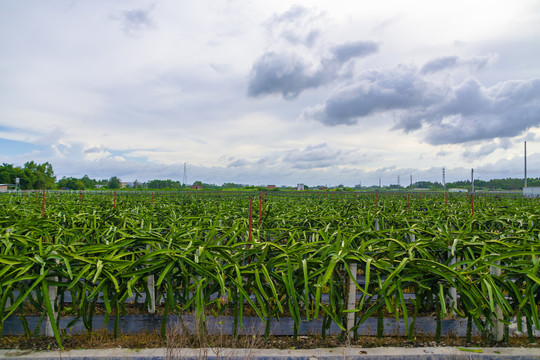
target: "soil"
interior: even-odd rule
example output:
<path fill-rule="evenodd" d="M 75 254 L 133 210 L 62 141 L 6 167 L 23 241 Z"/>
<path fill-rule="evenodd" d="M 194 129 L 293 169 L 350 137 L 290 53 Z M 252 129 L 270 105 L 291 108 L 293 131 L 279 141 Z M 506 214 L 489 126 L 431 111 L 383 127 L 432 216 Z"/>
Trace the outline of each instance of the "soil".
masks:
<path fill-rule="evenodd" d="M 290 336 L 271 336 L 267 339 L 261 336 L 240 336 L 235 341 L 231 336 L 217 335 L 199 339 L 192 335 L 176 334 L 167 334 L 166 338 L 162 338 L 158 333 L 121 334 L 116 340 L 110 332 L 100 330 L 89 334 L 63 336 L 62 343 L 65 350 L 81 349 L 128 348 L 132 349 L 153 348 L 191 348 L 208 347 L 231 348 L 304 349 L 350 346 L 363 348 L 380 347 L 418 347 L 435 346 L 490 347 L 494 346 L 503 347 L 540 347 L 540 339 L 536 338 L 534 343 L 529 343 L 526 337 L 511 337 L 508 342 L 497 343 L 489 342 L 484 338 L 474 337 L 470 343 L 466 342 L 465 338 L 453 337 L 441 337 L 441 341 L 436 342 L 433 336 L 417 336 L 413 340 L 409 340 L 405 337 L 390 336 L 379 339 L 371 336 L 361 336 L 356 340 L 347 341 L 337 336 L 327 336 L 325 340 L 319 336 L 300 336 L 296 339 Z M 37 350 L 58 350 L 59 348 L 54 338 L 41 337 L 31 338 L 24 336 L 5 336 L 0 339 L 0 349 Z"/>

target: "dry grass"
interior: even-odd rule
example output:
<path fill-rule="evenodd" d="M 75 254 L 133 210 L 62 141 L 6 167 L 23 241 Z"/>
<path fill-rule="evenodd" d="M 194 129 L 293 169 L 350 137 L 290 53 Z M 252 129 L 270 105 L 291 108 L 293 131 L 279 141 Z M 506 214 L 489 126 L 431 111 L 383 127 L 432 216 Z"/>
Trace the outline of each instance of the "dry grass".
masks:
<path fill-rule="evenodd" d="M 191 331 L 180 320 L 168 325 L 166 340 L 166 359 L 181 359 L 189 349 L 195 349 L 199 359 L 207 359 L 211 357 L 217 360 L 234 359 L 238 358 L 238 349 L 247 349 L 241 353 L 244 359 L 251 359 L 256 350 L 264 347 L 263 331 L 260 329 L 253 329 L 245 332 L 251 334 L 235 337 L 225 335 L 222 324 L 216 324 L 215 328 L 210 330 L 211 335 L 206 331 Z M 202 329 L 196 322 L 194 329 Z"/>
<path fill-rule="evenodd" d="M 324 339 L 317 335 L 307 336 L 300 336 L 296 339 L 290 336 L 270 336 L 267 340 L 256 331 L 249 335 L 242 335 L 235 339 L 225 334 L 207 335 L 199 337 L 191 332 L 183 331 L 182 326 L 178 324 L 171 324 L 168 329 L 166 338 L 162 338 L 158 332 L 140 332 L 136 334 L 122 334 L 115 340 L 111 332 L 100 330 L 90 334 L 70 335 L 63 337 L 63 346 L 68 350 L 81 349 L 127 348 L 133 349 L 154 348 L 166 348 L 170 359 L 178 358 L 185 349 L 194 349 L 203 356 L 219 356 L 224 359 L 233 355 L 241 348 L 247 349 L 268 348 L 279 349 L 302 349 L 327 348 L 348 346 L 365 348 L 391 346 L 396 347 L 456 346 L 465 347 L 475 346 L 484 347 L 496 346 L 523 347 L 535 347 L 540 348 L 540 339 L 535 337 L 535 343 L 529 345 L 527 337 L 512 337 L 508 344 L 501 343 L 497 344 L 490 343 L 481 337 L 474 337 L 470 343 L 465 342 L 465 338 L 453 336 L 442 336 L 440 342 L 436 343 L 432 335 L 418 335 L 410 342 L 407 337 L 389 336 L 378 339 L 374 336 L 359 336 L 358 340 L 352 340 L 348 342 L 336 336 L 328 336 Z M 0 349 L 39 350 L 53 350 L 58 349 L 55 339 L 46 337 L 28 338 L 24 336 L 5 336 L 0 339 Z"/>

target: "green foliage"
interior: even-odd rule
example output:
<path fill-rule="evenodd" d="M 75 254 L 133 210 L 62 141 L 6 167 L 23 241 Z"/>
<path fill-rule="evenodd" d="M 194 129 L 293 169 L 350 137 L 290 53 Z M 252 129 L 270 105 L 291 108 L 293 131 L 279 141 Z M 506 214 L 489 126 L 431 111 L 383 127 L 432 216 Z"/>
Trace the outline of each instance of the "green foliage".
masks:
<path fill-rule="evenodd" d="M 122 186 L 121 180 L 118 177 L 114 176 L 109 179 L 107 186 L 110 189 L 120 189 Z"/>
<path fill-rule="evenodd" d="M 152 180 L 147 182 L 146 187 L 149 189 L 180 189 L 184 188 L 180 181 L 166 180 Z"/>
<path fill-rule="evenodd" d="M 86 189 L 85 183 L 81 180 L 73 177 L 69 177 L 69 178 L 64 177 L 57 182 L 57 187 L 61 189 L 78 190 L 82 190 Z"/>
<path fill-rule="evenodd" d="M 0 183 L 11 184 L 15 184 L 16 178 L 20 178 L 20 188 L 24 190 L 39 189 L 53 189 L 55 186 L 55 178 L 51 163 L 46 162 L 42 164 L 38 164 L 33 161 L 25 163 L 23 168 L 15 167 L 11 164 L 4 163 L 0 168 Z"/>
<path fill-rule="evenodd" d="M 408 194 L 332 192 L 268 192 L 254 203 L 254 217 L 251 241 L 248 232 L 248 195 L 228 192 L 198 193 L 188 192 L 153 192 L 151 197 L 144 193 L 118 191 L 114 208 L 112 193 L 47 193 L 45 218 L 41 218 L 41 205 L 26 193 L 0 195 L 0 318 L 2 322 L 13 313 L 23 317 L 30 303 L 42 314 L 52 313 L 45 294 L 52 278 L 56 278 L 59 294 L 68 291 L 77 302 L 76 316 L 82 319 L 88 331 L 92 331 L 92 317 L 98 301 L 103 304 L 107 316 L 114 316 L 116 321 L 129 296 L 148 293 L 147 277 L 154 274 L 158 293 L 162 295 L 168 313 L 192 313 L 204 318 L 210 309 L 217 314 L 235 313 L 238 328 L 247 309 L 265 321 L 291 315 L 296 332 L 303 320 L 324 317 L 343 327 L 346 314 L 347 285 L 352 261 L 364 274 L 364 283 L 356 285 L 361 301 L 356 305 L 357 325 L 384 312 L 403 319 L 409 334 L 417 313 L 432 313 L 443 319 L 451 309 L 458 317 L 472 319 L 481 333 L 491 326 L 496 303 L 502 308 L 504 319 L 519 313 L 526 317 L 528 326 L 538 328 L 538 307 L 540 303 L 540 217 L 536 200 L 489 197 L 477 202 L 475 216 L 471 215 L 469 195 L 433 195 L 411 196 L 409 212 Z M 460 294 L 457 304 L 444 303 L 452 287 Z M 416 295 L 415 311 L 403 295 L 405 288 Z M 501 268 L 501 275 L 492 274 L 490 267 Z"/>

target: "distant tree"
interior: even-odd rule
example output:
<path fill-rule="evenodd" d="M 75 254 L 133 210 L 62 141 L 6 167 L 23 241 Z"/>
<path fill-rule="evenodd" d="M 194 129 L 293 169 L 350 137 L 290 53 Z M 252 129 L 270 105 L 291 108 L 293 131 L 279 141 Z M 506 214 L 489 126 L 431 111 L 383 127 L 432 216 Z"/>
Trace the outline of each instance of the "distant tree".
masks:
<path fill-rule="evenodd" d="M 179 189 L 183 186 L 182 185 L 179 181 L 167 180 L 152 180 L 148 181 L 147 186 L 150 189 Z"/>
<path fill-rule="evenodd" d="M 15 179 L 19 176 L 19 172 L 20 168 L 16 168 L 11 164 L 3 163 L 3 164 L 0 168 L 0 183 L 5 184 L 15 184 Z"/>
<path fill-rule="evenodd" d="M 109 189 L 120 189 L 122 184 L 121 185 L 121 181 L 118 177 L 114 176 L 110 178 L 107 185 Z"/>
<path fill-rule="evenodd" d="M 55 178 L 53 169 L 51 164 L 47 163 L 42 164 L 38 164 L 33 161 L 25 163 L 23 168 L 4 163 L 0 168 L 0 183 L 15 184 L 16 178 L 20 178 L 20 187 L 25 190 L 32 189 L 50 189 L 55 187 Z"/>
<path fill-rule="evenodd" d="M 84 185 L 85 190 L 86 189 L 91 189 L 96 187 L 97 182 L 95 179 L 91 179 L 87 176 L 89 175 L 85 175 L 80 179 Z"/>
<path fill-rule="evenodd" d="M 245 186 L 241 184 L 231 183 L 224 183 L 221 187 L 224 189 L 230 188 L 234 188 L 234 189 L 238 188 L 242 188 Z"/>
<path fill-rule="evenodd" d="M 56 177 L 54 176 L 54 172 L 52 168 L 52 165 L 47 162 L 43 164 L 38 164 L 33 161 L 31 161 L 24 164 L 23 173 L 24 177 L 21 177 L 21 186 L 23 183 L 23 179 L 28 189 L 50 189 L 54 188 L 55 184 Z"/>
<path fill-rule="evenodd" d="M 62 179 L 58 181 L 57 186 L 62 189 L 65 188 L 72 190 L 84 190 L 85 188 L 85 184 L 83 180 L 72 177 L 68 178 L 64 177 Z"/>

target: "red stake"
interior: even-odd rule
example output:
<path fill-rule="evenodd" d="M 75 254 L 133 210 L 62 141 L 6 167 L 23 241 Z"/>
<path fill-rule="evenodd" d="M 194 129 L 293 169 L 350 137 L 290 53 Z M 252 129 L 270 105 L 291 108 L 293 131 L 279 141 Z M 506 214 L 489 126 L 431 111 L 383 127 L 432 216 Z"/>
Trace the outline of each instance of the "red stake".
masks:
<path fill-rule="evenodd" d="M 116 199 L 117 193 L 115 190 L 114 195 L 114 210 L 116 207 Z"/>
<path fill-rule="evenodd" d="M 376 192 L 375 200 L 375 204 L 377 207 L 378 203 L 378 192 Z"/>
<path fill-rule="evenodd" d="M 445 205 L 447 205 L 447 193 L 445 192 L 444 196 L 445 194 Z"/>
<path fill-rule="evenodd" d="M 484 206 L 487 207 L 487 193 L 484 197 L 485 202 L 484 200 Z"/>
<path fill-rule="evenodd" d="M 45 216 L 45 190 L 43 190 L 42 205 L 42 218 L 46 217 Z"/>
<path fill-rule="evenodd" d="M 249 216 L 248 235 L 248 241 L 251 242 L 252 242 L 252 204 L 253 200 L 251 196 L 249 199 Z"/>
<path fill-rule="evenodd" d="M 471 204 L 472 214 L 473 216 L 475 212 L 474 211 L 474 196 L 475 195 L 471 194 Z"/>
<path fill-rule="evenodd" d="M 408 194 L 408 210 L 409 214 L 411 210 L 410 203 L 410 194 Z"/>

